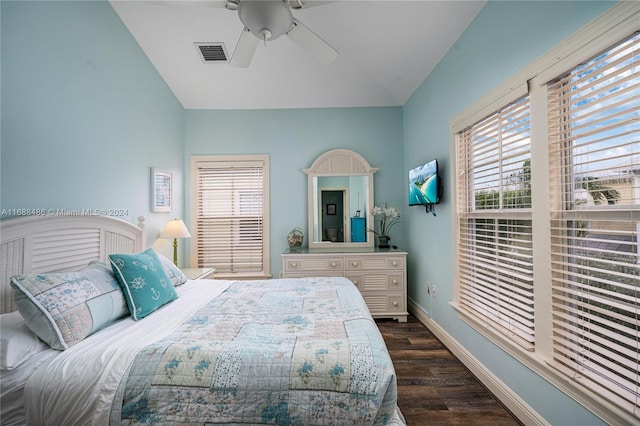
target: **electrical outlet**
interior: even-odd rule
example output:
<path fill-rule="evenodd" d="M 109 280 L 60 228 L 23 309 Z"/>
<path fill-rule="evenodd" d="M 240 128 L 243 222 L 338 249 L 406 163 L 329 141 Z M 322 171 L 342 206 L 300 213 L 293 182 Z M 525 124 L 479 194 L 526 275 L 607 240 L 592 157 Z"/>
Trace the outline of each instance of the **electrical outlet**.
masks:
<path fill-rule="evenodd" d="M 437 298 L 437 288 L 436 286 L 432 286 L 431 288 L 432 294 L 434 298 Z"/>

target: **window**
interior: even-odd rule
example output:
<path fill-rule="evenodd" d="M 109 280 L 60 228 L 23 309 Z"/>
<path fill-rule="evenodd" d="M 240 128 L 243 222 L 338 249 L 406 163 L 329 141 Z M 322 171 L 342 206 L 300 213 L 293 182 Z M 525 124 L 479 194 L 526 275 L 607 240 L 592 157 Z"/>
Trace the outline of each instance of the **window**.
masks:
<path fill-rule="evenodd" d="M 195 226 L 196 234 L 192 242 L 192 249 L 197 267 L 212 267 L 216 269 L 216 276 L 241 278 L 269 277 L 268 204 L 268 183 L 269 161 L 268 156 L 196 156 L 191 158 L 192 192 L 192 222 Z"/>
<path fill-rule="evenodd" d="M 456 179 L 454 266 L 456 271 L 453 304 L 462 319 L 476 330 L 610 424 L 637 424 L 640 416 L 640 138 L 640 5 L 622 2 L 451 120 L 452 150 L 455 155 L 454 175 Z"/>
<path fill-rule="evenodd" d="M 458 179 L 459 261 L 459 276 L 460 282 L 459 301 L 462 308 L 492 324 L 496 330 L 529 350 L 534 346 L 532 243 L 531 212 L 531 187 L 529 98 L 525 96 L 461 132 L 458 139 L 457 154 L 458 169 L 462 171 L 462 178 Z"/>
<path fill-rule="evenodd" d="M 640 193 L 640 35 L 635 35 L 556 79 L 548 84 L 548 115 L 551 200 L 550 210 L 553 329 L 553 357 L 555 366 L 584 385 L 632 411 L 639 408 L 640 386 L 640 261 L 638 239 Z"/>

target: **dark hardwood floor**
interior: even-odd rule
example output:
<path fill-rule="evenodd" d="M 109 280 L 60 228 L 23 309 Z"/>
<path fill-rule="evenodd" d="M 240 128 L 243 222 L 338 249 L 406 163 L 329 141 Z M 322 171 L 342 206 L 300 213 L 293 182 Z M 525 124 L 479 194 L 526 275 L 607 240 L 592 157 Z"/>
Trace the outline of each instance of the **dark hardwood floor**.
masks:
<path fill-rule="evenodd" d="M 433 334 L 415 317 L 411 315 L 406 323 L 400 323 L 394 320 L 380 319 L 376 321 L 388 348 L 396 370 L 398 385 L 398 405 L 408 425 L 522 425 Z"/>

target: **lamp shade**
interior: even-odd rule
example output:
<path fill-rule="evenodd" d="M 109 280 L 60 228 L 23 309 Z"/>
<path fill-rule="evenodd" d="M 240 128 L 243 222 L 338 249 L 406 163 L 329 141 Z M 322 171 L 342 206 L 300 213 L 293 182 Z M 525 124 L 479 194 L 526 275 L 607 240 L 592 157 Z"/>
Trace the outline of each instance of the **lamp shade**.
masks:
<path fill-rule="evenodd" d="M 175 219 L 169 221 L 162 232 L 160 238 L 166 239 L 187 238 L 192 237 L 182 219 Z"/>

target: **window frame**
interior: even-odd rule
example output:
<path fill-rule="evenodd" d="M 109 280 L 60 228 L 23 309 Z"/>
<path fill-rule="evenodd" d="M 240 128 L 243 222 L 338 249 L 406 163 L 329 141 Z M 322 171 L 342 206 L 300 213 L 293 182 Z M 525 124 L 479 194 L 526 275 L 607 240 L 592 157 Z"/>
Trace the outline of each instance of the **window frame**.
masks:
<path fill-rule="evenodd" d="M 549 188 L 549 151 L 547 141 L 547 83 L 581 63 L 608 49 L 640 29 L 640 4 L 633 2 L 620 2 L 581 29 L 457 115 L 450 121 L 450 155 L 452 166 L 450 170 L 450 181 L 454 183 L 451 188 L 457 191 L 461 171 L 456 168 L 456 146 L 459 133 L 480 120 L 528 93 L 531 101 L 531 138 L 532 142 L 531 163 L 533 177 L 531 182 L 533 206 L 546 206 L 542 208 L 534 208 L 532 214 L 534 239 L 533 250 L 535 254 L 534 273 L 536 284 L 534 291 L 536 340 L 535 351 L 530 352 L 504 337 L 487 323 L 472 315 L 460 307 L 458 243 L 460 237 L 457 198 L 452 196 L 451 222 L 453 271 L 453 299 L 451 304 L 461 319 L 475 330 L 608 423 L 613 424 L 638 422 L 637 418 L 595 392 L 575 385 L 553 366 L 552 290 L 551 285 L 551 238 L 549 230 L 549 200 L 552 195 Z"/>
<path fill-rule="evenodd" d="M 270 222 L 269 218 L 270 212 L 269 191 L 270 187 L 269 180 L 270 171 L 268 154 L 257 154 L 255 155 L 195 155 L 190 157 L 190 222 L 194 230 L 194 234 L 190 242 L 190 261 L 191 267 L 198 267 L 198 234 L 196 228 L 198 221 L 198 184 L 199 180 L 198 169 L 200 164 L 219 164 L 225 168 L 233 164 L 244 165 L 251 163 L 256 163 L 262 165 L 262 230 L 262 270 L 258 272 L 247 272 L 227 273 L 216 271 L 216 277 L 226 279 L 266 279 L 271 278 L 270 267 Z M 234 238 L 238 239 L 247 238 L 239 232 Z M 240 220 L 243 215 L 239 215 Z"/>
<path fill-rule="evenodd" d="M 528 350 L 533 350 L 535 334 L 533 312 L 532 242 L 531 218 L 532 212 L 530 200 L 523 205 L 516 206 L 506 203 L 505 194 L 515 191 L 512 179 L 519 171 L 524 178 L 525 164 L 531 159 L 530 126 L 530 99 L 527 94 L 458 133 L 456 143 L 456 165 L 463 164 L 464 172 L 458 174 L 456 185 L 458 205 L 457 211 L 458 229 L 458 281 L 458 308 L 470 316 L 476 316 L 492 326 L 492 330 Z M 525 236 L 524 243 L 515 251 L 505 249 L 505 241 Z M 489 198 L 490 204 L 478 206 L 478 196 L 482 193 L 499 195 Z M 527 192 L 523 184 L 522 190 L 516 190 L 520 196 Z M 505 232 L 513 235 L 505 240 Z M 499 263 L 505 268 L 495 268 Z M 513 227 L 513 232 L 504 230 Z M 503 302 L 518 299 L 513 303 Z"/>

